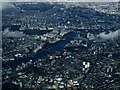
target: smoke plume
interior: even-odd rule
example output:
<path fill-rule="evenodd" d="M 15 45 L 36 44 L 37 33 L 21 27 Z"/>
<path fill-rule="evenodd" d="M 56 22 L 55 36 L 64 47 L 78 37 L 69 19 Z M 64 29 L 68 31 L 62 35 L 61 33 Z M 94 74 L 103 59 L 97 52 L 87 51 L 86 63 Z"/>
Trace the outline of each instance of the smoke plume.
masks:
<path fill-rule="evenodd" d="M 109 34 L 105 34 L 105 32 L 100 33 L 97 37 L 101 39 L 107 40 L 112 39 L 118 38 L 120 30 L 120 29 L 114 32 L 110 32 Z"/>
<path fill-rule="evenodd" d="M 23 37 L 26 35 L 22 33 L 24 32 L 14 31 L 10 31 L 8 27 L 7 30 L 6 28 L 3 32 L 3 37 L 12 37 L 16 38 Z"/>

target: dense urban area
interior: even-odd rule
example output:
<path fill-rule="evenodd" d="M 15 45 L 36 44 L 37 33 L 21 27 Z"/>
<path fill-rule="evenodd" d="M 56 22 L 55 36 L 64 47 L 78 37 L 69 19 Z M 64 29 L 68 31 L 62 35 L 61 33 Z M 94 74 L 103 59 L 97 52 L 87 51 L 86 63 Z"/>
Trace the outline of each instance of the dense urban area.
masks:
<path fill-rule="evenodd" d="M 110 2 L 83 3 L 76 2 L 76 3 L 70 2 L 72 3 L 63 2 L 59 3 L 55 2 L 46 2 L 37 3 L 31 2 L 33 3 L 27 2 L 18 2 L 14 3 L 9 3 L 7 8 L 3 9 L 2 14 L 2 51 L 3 49 L 2 56 L 2 67 L 3 77 L 2 75 L 3 90 L 64 90 L 79 90 L 92 89 L 110 90 L 108 89 L 115 90 L 120 90 L 120 58 L 119 54 L 120 54 L 118 38 L 118 33 L 119 29 L 118 24 L 118 19 L 119 15 L 118 8 L 118 3 Z"/>

